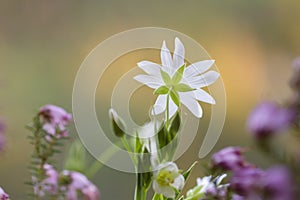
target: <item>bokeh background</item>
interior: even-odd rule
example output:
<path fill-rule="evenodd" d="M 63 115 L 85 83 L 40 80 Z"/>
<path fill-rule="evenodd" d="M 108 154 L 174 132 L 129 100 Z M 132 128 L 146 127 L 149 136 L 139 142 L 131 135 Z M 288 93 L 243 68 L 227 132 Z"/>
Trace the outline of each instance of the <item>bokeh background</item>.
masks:
<path fill-rule="evenodd" d="M 117 0 L 107 1 L 61 1 L 57 0 L 47 1 L 5 1 L 0 2 L 0 114 L 7 126 L 6 135 L 7 145 L 6 151 L 0 155 L 0 183 L 13 199 L 24 199 L 28 187 L 23 183 L 30 179 L 27 168 L 32 148 L 26 139 L 28 132 L 24 127 L 32 118 L 40 106 L 51 103 L 62 106 L 71 112 L 73 82 L 80 65 L 91 50 L 102 41 L 114 34 L 133 28 L 149 26 L 169 28 L 184 33 L 199 42 L 215 60 L 225 84 L 227 96 L 227 116 L 223 132 L 214 151 L 229 145 L 251 146 L 251 140 L 245 128 L 246 117 L 255 104 L 263 100 L 270 99 L 280 102 L 288 99 L 291 92 L 287 83 L 291 74 L 291 61 L 300 54 L 300 0 L 251 0 L 229 0 L 225 1 L 209 0 L 197 0 L 177 1 L 173 0 L 153 1 L 132 0 L 128 1 Z M 102 199 L 132 199 L 134 188 L 134 175 L 120 172 L 104 167 L 93 180 L 101 190 Z M 185 170 L 196 159 L 202 138 L 200 132 L 198 137 L 183 157 L 178 160 L 178 165 Z M 141 117 L 146 109 L 142 102 L 143 93 L 136 93 L 137 102 L 132 101 L 131 113 L 142 124 L 146 119 Z M 251 147 L 247 157 L 255 163 L 263 167 L 268 167 L 272 160 L 264 157 Z M 192 175 L 188 185 L 192 186 L 196 177 L 203 175 L 201 160 Z M 98 92 L 96 98 L 107 106 L 110 100 L 108 95 Z M 107 123 L 107 108 L 97 114 L 101 123 Z M 77 137 L 74 125 L 71 129 L 73 138 Z M 125 69 L 115 69 L 116 74 Z M 205 111 L 209 112 L 209 107 L 204 105 Z M 150 90 L 143 90 L 151 94 Z"/>

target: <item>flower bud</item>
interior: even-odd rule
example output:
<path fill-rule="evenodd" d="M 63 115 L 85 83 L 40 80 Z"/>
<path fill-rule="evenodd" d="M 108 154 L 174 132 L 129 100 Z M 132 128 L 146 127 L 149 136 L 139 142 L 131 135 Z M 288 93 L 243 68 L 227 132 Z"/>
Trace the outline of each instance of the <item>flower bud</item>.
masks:
<path fill-rule="evenodd" d="M 111 120 L 112 124 L 112 128 L 114 133 L 117 137 L 123 137 L 125 133 L 125 131 L 124 131 L 126 128 L 125 123 L 123 121 L 118 115 L 115 110 L 111 109 L 109 111 L 109 116 Z"/>

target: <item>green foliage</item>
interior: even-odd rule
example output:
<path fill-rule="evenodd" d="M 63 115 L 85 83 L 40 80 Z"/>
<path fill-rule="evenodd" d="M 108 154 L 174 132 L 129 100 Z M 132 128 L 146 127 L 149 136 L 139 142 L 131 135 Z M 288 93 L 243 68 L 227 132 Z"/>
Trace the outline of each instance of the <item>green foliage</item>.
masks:
<path fill-rule="evenodd" d="M 68 152 L 64 166 L 64 170 L 65 169 L 72 171 L 76 171 L 80 172 L 84 174 L 85 173 L 87 160 L 86 159 L 86 151 L 84 147 L 79 140 L 75 140 L 71 145 Z"/>

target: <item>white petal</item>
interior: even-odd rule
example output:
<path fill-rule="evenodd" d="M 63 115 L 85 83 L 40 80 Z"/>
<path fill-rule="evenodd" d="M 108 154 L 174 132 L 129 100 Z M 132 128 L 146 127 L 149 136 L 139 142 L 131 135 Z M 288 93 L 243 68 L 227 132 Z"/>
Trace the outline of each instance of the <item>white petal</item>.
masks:
<path fill-rule="evenodd" d="M 167 163 L 162 163 L 159 167 L 160 171 L 162 169 L 169 171 L 175 172 L 176 173 L 178 172 L 178 168 L 176 164 L 173 162 L 165 162 Z"/>
<path fill-rule="evenodd" d="M 208 86 L 215 82 L 218 79 L 219 75 L 220 74 L 214 71 L 209 71 L 205 73 L 205 74 L 191 78 L 188 81 L 188 82 L 192 88 L 199 88 Z"/>
<path fill-rule="evenodd" d="M 163 112 L 164 110 L 165 112 L 166 106 L 166 100 L 167 95 L 159 95 L 158 98 L 157 98 L 152 110 L 152 115 L 157 115 Z"/>
<path fill-rule="evenodd" d="M 143 70 L 150 75 L 156 76 L 160 76 L 160 72 L 161 66 L 158 64 L 148 61 L 142 61 L 136 64 Z"/>
<path fill-rule="evenodd" d="M 134 79 L 146 85 L 151 88 L 155 89 L 162 85 L 163 85 L 163 81 L 160 78 L 152 76 L 146 75 L 138 75 L 134 77 Z"/>
<path fill-rule="evenodd" d="M 205 91 L 201 89 L 196 89 L 198 90 L 193 91 L 195 95 L 195 97 L 197 100 L 211 104 L 215 104 L 216 103 L 213 97 Z"/>
<path fill-rule="evenodd" d="M 178 190 L 182 190 L 184 186 L 185 180 L 183 176 L 183 175 L 180 174 L 179 176 L 175 178 L 174 183 L 171 185 Z"/>
<path fill-rule="evenodd" d="M 176 70 L 177 69 L 183 65 L 184 63 L 184 58 L 185 50 L 183 45 L 179 38 L 176 37 L 175 40 L 175 48 L 173 56 L 173 66 Z"/>
<path fill-rule="evenodd" d="M 163 194 L 165 197 L 169 198 L 173 198 L 171 199 L 175 198 L 175 192 L 173 188 L 168 186 L 161 186 L 156 182 L 158 181 L 154 181 L 153 184 L 153 189 L 156 193 L 161 194 Z"/>
<path fill-rule="evenodd" d="M 166 44 L 164 40 L 163 43 L 161 51 L 161 57 L 162 67 L 172 68 L 173 62 L 172 63 L 172 58 L 169 50 L 166 46 Z"/>
<path fill-rule="evenodd" d="M 190 92 L 185 92 L 183 93 L 179 93 L 180 97 L 180 101 L 198 118 L 201 118 L 203 112 L 201 107 L 195 98 L 195 96 Z"/>
<path fill-rule="evenodd" d="M 203 61 L 197 62 L 190 65 L 185 69 L 184 73 L 184 77 L 187 78 L 198 75 L 205 72 L 206 71 L 213 65 L 215 61 L 213 60 L 205 60 Z"/>
<path fill-rule="evenodd" d="M 165 111 L 165 109 L 166 111 L 167 95 L 159 95 L 153 107 L 152 112 L 151 110 L 152 115 L 157 115 Z M 176 112 L 178 108 L 176 104 L 175 104 L 171 98 L 169 98 L 169 118 L 171 118 Z"/>

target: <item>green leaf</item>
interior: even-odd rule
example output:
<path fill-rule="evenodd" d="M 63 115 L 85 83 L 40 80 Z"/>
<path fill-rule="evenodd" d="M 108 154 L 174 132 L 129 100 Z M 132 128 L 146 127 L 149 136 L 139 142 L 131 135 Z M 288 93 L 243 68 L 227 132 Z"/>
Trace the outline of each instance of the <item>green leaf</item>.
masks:
<path fill-rule="evenodd" d="M 138 138 L 138 133 L 136 133 L 136 139 L 135 137 L 136 142 L 135 147 L 135 153 L 142 153 L 142 144 L 139 137 Z"/>
<path fill-rule="evenodd" d="M 179 107 L 180 103 L 179 94 L 178 95 L 177 91 L 173 90 L 170 92 L 170 96 L 175 104 Z"/>
<path fill-rule="evenodd" d="M 175 87 L 175 89 L 179 92 L 186 92 L 192 91 L 196 90 L 190 87 L 190 86 L 186 84 L 180 83 L 181 84 L 177 84 Z"/>
<path fill-rule="evenodd" d="M 172 80 L 168 73 L 162 70 L 160 70 L 162 78 L 166 85 L 170 85 L 172 82 Z"/>
<path fill-rule="evenodd" d="M 195 161 L 190 167 L 188 170 L 181 174 L 184 176 L 185 180 L 186 182 L 189 177 L 191 173 L 191 172 L 198 162 L 199 161 Z"/>
<path fill-rule="evenodd" d="M 81 172 L 84 172 L 86 168 L 86 152 L 84 147 L 79 140 L 77 140 L 73 142 L 70 147 L 65 161 L 64 168 L 64 169 Z"/>
<path fill-rule="evenodd" d="M 179 130 L 180 128 L 181 122 L 180 113 L 178 112 L 177 111 L 171 122 L 169 128 L 169 133 L 171 134 L 172 138 L 174 138 Z"/>
<path fill-rule="evenodd" d="M 169 88 L 166 86 L 162 86 L 158 88 L 154 91 L 154 94 L 159 94 L 157 95 L 163 94 L 167 94 L 169 92 Z"/>
<path fill-rule="evenodd" d="M 165 199 L 162 194 L 159 194 L 155 193 L 152 199 L 153 200 L 165 200 Z"/>
<path fill-rule="evenodd" d="M 177 69 L 179 70 L 177 70 L 172 78 L 172 82 L 175 84 L 179 83 L 182 79 L 183 74 L 184 72 L 185 64 L 184 64 L 179 68 Z"/>

